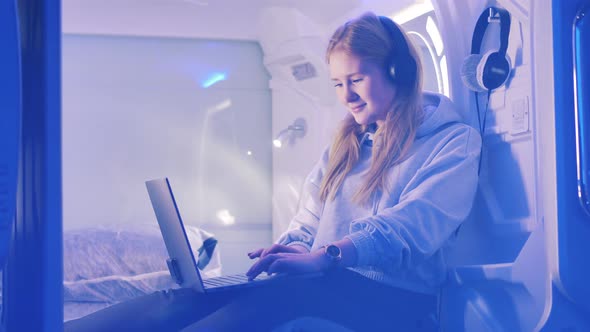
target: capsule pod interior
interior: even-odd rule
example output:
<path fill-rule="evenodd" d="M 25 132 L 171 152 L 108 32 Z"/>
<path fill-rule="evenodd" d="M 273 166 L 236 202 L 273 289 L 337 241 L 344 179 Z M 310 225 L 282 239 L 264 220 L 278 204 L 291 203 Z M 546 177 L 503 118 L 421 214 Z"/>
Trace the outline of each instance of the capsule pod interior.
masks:
<path fill-rule="evenodd" d="M 250 263 L 243 254 L 253 248 L 270 245 L 286 229 L 302 198 L 302 184 L 346 111 L 336 100 L 325 62 L 325 49 L 332 30 L 348 19 L 369 10 L 390 17 L 403 26 L 418 47 L 425 70 L 424 88 L 450 97 L 462 112 L 464 121 L 481 131 L 484 144 L 477 194 L 470 215 L 456 233 L 452 250 L 447 253 L 448 277 L 439 294 L 438 322 L 442 331 L 589 331 L 590 287 L 586 284 L 590 273 L 584 257 L 590 238 L 590 213 L 588 207 L 587 137 L 590 67 L 586 62 L 590 57 L 590 1 L 510 0 L 497 1 L 381 0 L 271 1 L 203 0 L 62 1 L 60 14 L 48 4 L 36 7 L 22 1 L 16 3 L 21 34 L 22 90 L 22 128 L 19 158 L 15 215 L 2 221 L 3 232 L 12 238 L 3 279 L 2 323 L 5 330 L 56 331 L 62 324 L 62 281 L 74 283 L 80 266 L 71 262 L 72 239 L 96 234 L 96 224 L 116 230 L 156 223 L 143 184 L 148 178 L 170 177 L 185 223 L 211 231 L 219 241 L 219 267 L 228 273 L 242 272 Z M 479 54 L 505 47 L 511 61 L 508 81 L 493 92 L 475 94 L 462 83 L 461 68 L 472 51 L 473 32 L 483 12 L 487 23 Z M 311 318 L 289 323 L 282 330 L 344 330 L 332 323 Z M 500 41 L 502 18 L 490 6 L 505 9 L 511 18 L 506 46 Z M 47 34 L 36 35 L 28 28 L 38 22 L 47 26 Z M 37 274 L 23 260 L 41 267 Z M 45 41 L 32 52 L 35 39 Z"/>

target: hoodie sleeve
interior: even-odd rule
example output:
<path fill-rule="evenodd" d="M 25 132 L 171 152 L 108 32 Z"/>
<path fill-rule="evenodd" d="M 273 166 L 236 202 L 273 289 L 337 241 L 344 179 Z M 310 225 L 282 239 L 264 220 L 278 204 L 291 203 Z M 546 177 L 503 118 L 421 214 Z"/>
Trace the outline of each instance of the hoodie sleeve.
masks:
<path fill-rule="evenodd" d="M 319 198 L 319 188 L 328 160 L 328 149 L 325 149 L 321 159 L 315 166 L 305 180 L 303 188 L 301 202 L 298 211 L 291 221 L 287 230 L 281 235 L 277 241 L 278 244 L 287 245 L 300 245 L 306 248 L 310 252 L 316 235 L 323 206 Z"/>
<path fill-rule="evenodd" d="M 458 130 L 454 130 L 449 134 L 447 143 L 417 171 L 402 192 L 398 204 L 384 209 L 370 217 L 352 221 L 350 228 L 350 233 L 347 237 L 354 243 L 358 255 L 357 266 L 375 266 L 384 270 L 399 270 L 411 269 L 419 265 L 440 249 L 467 216 L 471 209 L 475 194 L 478 180 L 477 170 L 481 144 L 480 136 L 475 129 L 466 126 Z"/>

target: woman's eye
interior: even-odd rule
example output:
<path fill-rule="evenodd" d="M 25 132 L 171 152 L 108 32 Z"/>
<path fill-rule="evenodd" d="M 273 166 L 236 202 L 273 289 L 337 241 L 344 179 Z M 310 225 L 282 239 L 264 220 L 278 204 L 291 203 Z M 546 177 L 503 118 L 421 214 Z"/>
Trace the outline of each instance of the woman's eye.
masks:
<path fill-rule="evenodd" d="M 353 82 L 351 83 L 356 84 L 362 81 L 364 79 L 360 78 L 359 79 L 355 79 L 351 81 Z"/>
<path fill-rule="evenodd" d="M 333 85 L 335 86 L 333 87 L 341 87 L 342 85 L 342 83 L 337 83 Z"/>

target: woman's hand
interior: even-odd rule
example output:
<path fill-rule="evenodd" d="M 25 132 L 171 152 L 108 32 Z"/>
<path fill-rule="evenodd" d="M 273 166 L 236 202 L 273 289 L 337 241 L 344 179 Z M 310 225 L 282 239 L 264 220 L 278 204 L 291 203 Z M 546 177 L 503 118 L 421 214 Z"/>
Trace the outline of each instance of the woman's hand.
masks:
<path fill-rule="evenodd" d="M 318 250 L 311 253 L 291 252 L 282 252 L 266 254 L 255 263 L 252 266 L 246 273 L 250 280 L 256 278 L 260 273 L 265 272 L 269 274 L 278 273 L 285 273 L 294 274 L 316 272 L 324 271 L 330 267 L 331 263 L 328 257 L 325 256 L 322 250 Z"/>
<path fill-rule="evenodd" d="M 256 258 L 263 258 L 269 254 L 280 253 L 306 253 L 308 252 L 306 248 L 302 246 L 298 245 L 294 245 L 288 246 L 278 244 L 274 244 L 268 248 L 261 248 L 252 252 L 248 253 L 249 258 L 253 259 Z"/>

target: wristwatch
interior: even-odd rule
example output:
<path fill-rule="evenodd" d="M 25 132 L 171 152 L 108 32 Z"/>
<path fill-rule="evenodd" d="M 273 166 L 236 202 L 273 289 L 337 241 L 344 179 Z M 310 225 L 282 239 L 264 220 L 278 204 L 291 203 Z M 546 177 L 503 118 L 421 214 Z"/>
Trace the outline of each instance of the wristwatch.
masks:
<path fill-rule="evenodd" d="M 324 255 L 328 257 L 332 263 L 334 265 L 335 265 L 341 261 L 342 257 L 342 253 L 341 249 L 337 246 L 333 244 L 323 246 L 324 250 Z"/>

